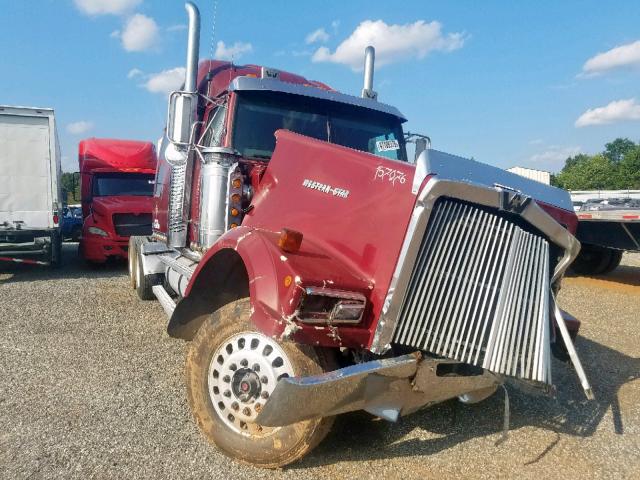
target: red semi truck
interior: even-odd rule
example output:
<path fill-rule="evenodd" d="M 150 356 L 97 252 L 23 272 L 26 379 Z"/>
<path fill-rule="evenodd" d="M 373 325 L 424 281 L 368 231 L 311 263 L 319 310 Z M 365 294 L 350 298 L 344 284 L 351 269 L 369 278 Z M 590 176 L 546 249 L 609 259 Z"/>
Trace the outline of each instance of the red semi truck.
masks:
<path fill-rule="evenodd" d="M 83 258 L 92 263 L 103 263 L 110 258 L 127 258 L 128 243 L 131 235 L 150 235 L 152 231 L 151 222 L 153 203 L 153 184 L 156 167 L 156 158 L 155 149 L 152 143 L 137 141 L 92 138 L 81 141 L 79 145 L 79 165 L 81 176 L 81 193 L 82 211 L 84 220 L 79 248 Z"/>
<path fill-rule="evenodd" d="M 183 90 L 170 95 L 166 133 L 160 143 L 155 187 L 152 235 L 131 237 L 129 250 L 131 283 L 143 299 L 157 298 L 169 316 L 168 334 L 192 341 L 186 363 L 187 398 L 202 433 L 228 455 L 264 467 L 279 467 L 302 457 L 325 437 L 336 414 L 362 409 L 391 422 L 422 407 L 453 398 L 472 403 L 485 399 L 509 378 L 548 389 L 551 385 L 551 353 L 568 353 L 588 397 L 593 395 L 572 341 L 580 324 L 559 309 L 555 299 L 563 274 L 578 253 L 580 244 L 574 237 L 577 221 L 568 193 L 481 163 L 433 150 L 424 136 L 406 136 L 419 139 L 416 158 L 408 162 L 402 114 L 394 107 L 378 102 L 373 87 L 374 49 L 368 46 L 365 55 L 365 85 L 360 97 L 343 94 L 322 83 L 264 67 L 198 60 L 199 14 L 195 4 L 186 3 L 189 19 L 186 78 Z"/>

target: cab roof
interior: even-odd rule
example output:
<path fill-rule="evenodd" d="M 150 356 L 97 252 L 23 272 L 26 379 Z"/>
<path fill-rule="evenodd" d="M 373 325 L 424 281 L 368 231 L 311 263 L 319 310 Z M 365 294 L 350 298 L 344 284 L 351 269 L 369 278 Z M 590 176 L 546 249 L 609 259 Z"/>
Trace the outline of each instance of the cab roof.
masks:
<path fill-rule="evenodd" d="M 199 92 L 213 98 L 229 91 L 271 91 L 325 100 L 363 108 L 395 116 L 402 122 L 406 122 L 406 117 L 395 107 L 373 100 L 338 92 L 324 83 L 308 79 L 290 72 L 277 70 L 277 78 L 262 78 L 262 66 L 254 65 L 234 65 L 229 62 L 214 60 L 202 60 L 199 66 L 197 83 Z M 211 81 L 207 92 L 207 81 Z"/>
<path fill-rule="evenodd" d="M 113 139 L 90 138 L 80 141 L 79 146 L 79 165 L 81 173 L 90 173 L 96 171 L 154 173 L 157 161 L 154 145 L 150 142 Z"/>

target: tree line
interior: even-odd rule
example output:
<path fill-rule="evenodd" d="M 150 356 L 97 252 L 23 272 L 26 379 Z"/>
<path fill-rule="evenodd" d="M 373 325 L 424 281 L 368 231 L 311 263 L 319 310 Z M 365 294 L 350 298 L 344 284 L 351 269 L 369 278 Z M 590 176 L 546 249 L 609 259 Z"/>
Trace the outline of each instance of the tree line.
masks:
<path fill-rule="evenodd" d="M 63 200 L 66 200 L 66 204 L 75 204 L 80 202 L 80 174 L 77 172 L 72 173 L 68 172 L 63 172 L 61 178 L 61 185 Z"/>
<path fill-rule="evenodd" d="M 568 190 L 640 190 L 640 145 L 626 138 L 618 138 L 611 142 L 606 144 L 604 151 L 593 155 L 580 154 L 567 158 L 563 169 L 558 174 L 552 175 L 551 184 Z"/>

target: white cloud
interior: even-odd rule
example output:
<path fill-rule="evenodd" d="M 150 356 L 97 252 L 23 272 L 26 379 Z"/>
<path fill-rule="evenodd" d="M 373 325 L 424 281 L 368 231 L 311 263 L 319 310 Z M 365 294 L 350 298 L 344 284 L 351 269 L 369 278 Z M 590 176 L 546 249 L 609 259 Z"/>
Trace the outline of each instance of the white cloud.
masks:
<path fill-rule="evenodd" d="M 87 121 L 79 121 L 73 122 L 68 124 L 66 128 L 69 133 L 73 135 L 80 135 L 86 133 L 91 130 L 94 126 L 93 122 Z"/>
<path fill-rule="evenodd" d="M 148 76 L 146 81 L 142 86 L 152 93 L 157 93 L 167 95 L 171 92 L 179 89 L 185 81 L 185 67 L 176 67 L 176 68 L 165 70 Z"/>
<path fill-rule="evenodd" d="M 582 152 L 581 147 L 577 146 L 564 147 L 552 145 L 545 151 L 532 155 L 526 162 L 527 165 L 532 168 L 553 172 L 560 171 L 564 166 L 566 159 Z"/>
<path fill-rule="evenodd" d="M 159 29 L 157 23 L 153 19 L 142 14 L 136 14 L 128 19 L 120 36 L 122 43 L 124 49 L 130 52 L 138 52 L 147 50 L 157 45 L 159 38 Z"/>
<path fill-rule="evenodd" d="M 606 106 L 589 109 L 582 114 L 575 122 L 575 127 L 583 127 L 593 125 L 609 124 L 623 121 L 634 120 L 640 120 L 640 105 L 636 102 L 635 98 L 631 98 L 609 102 Z"/>
<path fill-rule="evenodd" d="M 621 45 L 602 53 L 596 55 L 585 62 L 582 69 L 584 75 L 589 76 L 596 75 L 614 69 L 629 67 L 640 67 L 640 40 L 632 43 Z"/>
<path fill-rule="evenodd" d="M 110 33 L 110 38 L 120 38 L 120 36 L 121 32 L 119 30 L 115 30 Z"/>
<path fill-rule="evenodd" d="M 223 41 L 218 41 L 216 49 L 214 56 L 217 59 L 229 60 L 233 59 L 236 60 L 240 58 L 244 53 L 248 53 L 253 50 L 253 46 L 249 43 L 240 42 L 236 42 L 232 45 L 226 46 Z"/>
<path fill-rule="evenodd" d="M 137 68 L 134 68 L 130 70 L 127 75 L 127 78 L 130 79 L 137 77 L 142 76 L 144 72 L 141 70 Z"/>
<path fill-rule="evenodd" d="M 305 43 L 308 44 L 317 43 L 315 42 L 323 43 L 329 40 L 330 36 L 329 35 L 324 28 L 318 28 L 318 29 L 310 33 L 306 36 Z"/>
<path fill-rule="evenodd" d="M 381 66 L 412 58 L 422 59 L 432 51 L 441 51 L 448 52 L 462 47 L 466 38 L 463 33 L 442 34 L 442 25 L 438 21 L 427 22 L 420 20 L 410 24 L 400 25 L 389 25 L 381 20 L 374 21 L 365 20 L 336 49 L 333 53 L 326 47 L 320 47 L 314 54 L 312 58 L 314 62 L 332 62 L 347 65 L 356 71 L 362 69 L 364 50 L 368 45 L 373 45 L 376 49 L 376 64 Z"/>
<path fill-rule="evenodd" d="M 187 29 L 187 25 L 183 24 L 176 24 L 168 27 L 165 29 L 169 32 L 172 32 L 183 31 Z"/>
<path fill-rule="evenodd" d="M 128 12 L 140 4 L 142 0 L 74 0 L 76 7 L 82 12 L 88 15 L 94 16 L 107 14 L 120 15 Z"/>

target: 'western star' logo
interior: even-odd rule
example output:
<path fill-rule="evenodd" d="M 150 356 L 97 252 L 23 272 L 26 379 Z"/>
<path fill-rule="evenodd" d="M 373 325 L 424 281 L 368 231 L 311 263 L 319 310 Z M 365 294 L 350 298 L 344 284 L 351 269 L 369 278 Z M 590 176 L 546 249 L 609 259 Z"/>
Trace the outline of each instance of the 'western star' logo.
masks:
<path fill-rule="evenodd" d="M 348 190 L 336 187 L 309 179 L 304 179 L 302 184 L 304 187 L 319 191 L 325 193 L 330 194 L 337 197 L 343 198 L 347 198 L 350 192 Z"/>
<path fill-rule="evenodd" d="M 512 191 L 501 189 L 500 192 L 501 196 L 500 203 L 500 209 L 504 211 L 520 214 L 525 210 L 531 201 L 531 197 L 524 195 L 517 191 Z"/>

